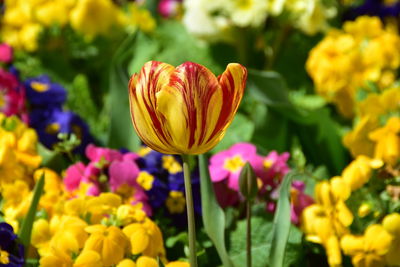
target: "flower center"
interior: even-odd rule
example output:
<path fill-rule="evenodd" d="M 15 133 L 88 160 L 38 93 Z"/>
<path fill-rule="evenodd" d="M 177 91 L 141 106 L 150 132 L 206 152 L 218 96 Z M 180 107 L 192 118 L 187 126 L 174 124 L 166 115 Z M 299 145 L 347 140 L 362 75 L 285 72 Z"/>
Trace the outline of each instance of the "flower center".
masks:
<path fill-rule="evenodd" d="M 185 208 L 185 204 L 186 204 L 184 196 L 182 192 L 178 191 L 170 191 L 169 195 L 166 201 L 166 205 L 170 213 L 174 214 L 175 213 L 180 213 L 184 212 Z"/>
<path fill-rule="evenodd" d="M 9 253 L 6 251 L 0 249 L 0 264 L 9 264 Z"/>
<path fill-rule="evenodd" d="M 228 158 L 225 160 L 224 167 L 227 170 L 231 172 L 236 172 L 240 170 L 245 164 L 245 162 L 241 157 L 240 155 L 235 155 L 234 157 Z"/>
<path fill-rule="evenodd" d="M 6 98 L 5 93 L 4 91 L 0 90 L 0 110 L 3 110 L 5 106 L 6 102 Z"/>
<path fill-rule="evenodd" d="M 36 82 L 34 81 L 30 83 L 31 88 L 38 92 L 44 92 L 48 90 L 50 85 L 39 82 Z"/>
<path fill-rule="evenodd" d="M 47 125 L 45 129 L 45 132 L 48 134 L 54 135 L 58 133 L 60 129 L 60 124 L 56 123 L 52 123 L 48 125 Z"/>
<path fill-rule="evenodd" d="M 266 159 L 265 161 L 264 159 L 263 166 L 264 168 L 268 170 L 268 169 L 272 167 L 273 163 L 273 161 L 271 160 Z"/>

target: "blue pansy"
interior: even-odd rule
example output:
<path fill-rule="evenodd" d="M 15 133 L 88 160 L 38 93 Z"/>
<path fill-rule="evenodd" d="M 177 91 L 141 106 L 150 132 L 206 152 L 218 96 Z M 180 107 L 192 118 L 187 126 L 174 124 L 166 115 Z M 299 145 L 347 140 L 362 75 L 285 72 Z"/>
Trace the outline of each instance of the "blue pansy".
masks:
<path fill-rule="evenodd" d="M 0 262 L 0 266 L 15 267 L 20 267 L 24 266 L 24 247 L 20 244 L 17 243 L 17 236 L 14 232 L 12 226 L 4 222 L 0 223 L 0 254 L 2 255 L 2 259 Z"/>
<path fill-rule="evenodd" d="M 388 4 L 386 3 L 382 0 L 365 0 L 362 4 L 356 7 L 352 8 L 351 8 L 345 13 L 344 18 L 347 20 L 352 20 L 359 16 L 366 15 L 374 16 L 378 16 L 382 18 L 391 16 L 395 17 L 399 16 L 400 12 L 400 2 L 397 2 L 392 4 Z"/>
<path fill-rule="evenodd" d="M 76 114 L 70 111 L 63 111 L 59 109 L 47 110 L 36 109 L 31 111 L 29 115 L 30 124 L 37 132 L 39 136 L 40 142 L 50 149 L 59 141 L 58 136 L 59 133 L 73 133 L 81 140 L 81 144 L 76 148 L 74 152 L 83 153 L 85 148 L 93 139 L 90 134 L 87 124 Z"/>
<path fill-rule="evenodd" d="M 64 102 L 66 101 L 67 93 L 64 87 L 59 84 L 51 82 L 50 78 L 46 75 L 41 75 L 34 78 L 27 79 L 24 83 L 26 89 L 26 93 L 28 100 L 32 106 L 36 108 L 39 107 L 43 108 L 48 109 L 56 107 L 61 107 Z"/>

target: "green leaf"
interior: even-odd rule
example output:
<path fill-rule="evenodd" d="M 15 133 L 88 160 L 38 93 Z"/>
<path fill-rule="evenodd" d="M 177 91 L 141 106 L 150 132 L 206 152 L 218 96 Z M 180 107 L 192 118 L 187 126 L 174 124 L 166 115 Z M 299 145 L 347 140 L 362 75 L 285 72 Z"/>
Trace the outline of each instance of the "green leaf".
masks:
<path fill-rule="evenodd" d="M 254 131 L 254 123 L 244 115 L 237 113 L 232 123 L 229 127 L 224 137 L 218 144 L 211 152 L 215 153 L 219 151 L 227 149 L 233 145 L 239 142 L 248 142 L 250 141 Z"/>
<path fill-rule="evenodd" d="M 279 189 L 279 197 L 275 213 L 273 225 L 272 236 L 272 241 L 270 251 L 270 267 L 281 267 L 283 264 L 285 256 L 285 249 L 288 241 L 290 230 L 291 222 L 290 217 L 291 213 L 290 204 L 290 192 L 291 184 L 293 177 L 293 173 L 288 173 L 285 177 L 282 182 Z"/>
<path fill-rule="evenodd" d="M 200 181 L 201 191 L 202 217 L 205 230 L 211 240 L 216 248 L 224 267 L 233 267 L 233 264 L 227 252 L 225 244 L 225 217 L 224 213 L 222 209 L 217 202 L 215 194 L 211 180 L 209 174 L 208 166 L 208 162 L 205 155 L 199 155 Z"/>
<path fill-rule="evenodd" d="M 253 216 L 252 219 L 252 227 L 251 231 L 252 247 L 251 251 L 252 257 L 252 267 L 263 267 L 267 266 L 267 258 L 269 249 L 271 245 L 271 237 L 272 223 L 268 221 L 261 217 Z M 235 266 L 246 266 L 246 221 L 242 220 L 237 223 L 237 226 L 230 236 L 230 249 L 229 253 L 233 262 L 235 263 Z"/>
<path fill-rule="evenodd" d="M 27 252 L 30 244 L 31 238 L 32 229 L 35 218 L 37 207 L 41 196 L 43 191 L 45 177 L 43 173 L 39 180 L 36 184 L 34 189 L 32 201 L 27 214 L 22 223 L 22 225 L 19 234 L 20 239 L 22 243 L 25 247 Z"/>
<path fill-rule="evenodd" d="M 132 44 L 135 39 L 134 36 L 129 36 L 120 47 L 113 58 L 110 74 L 110 88 L 109 103 L 110 115 L 111 119 L 110 124 L 110 130 L 108 138 L 108 146 L 115 148 L 126 148 L 134 151 L 138 149 L 140 145 L 140 140 L 133 127 L 131 121 L 129 104 L 128 91 L 129 76 L 125 70 L 124 63 L 131 54 L 132 52 Z"/>

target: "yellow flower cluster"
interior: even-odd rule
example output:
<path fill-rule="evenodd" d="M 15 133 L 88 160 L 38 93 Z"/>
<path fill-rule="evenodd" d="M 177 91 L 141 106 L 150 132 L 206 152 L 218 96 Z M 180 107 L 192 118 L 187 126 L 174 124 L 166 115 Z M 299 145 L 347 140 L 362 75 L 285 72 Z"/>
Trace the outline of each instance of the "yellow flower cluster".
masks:
<path fill-rule="evenodd" d="M 118 266 L 122 267 L 129 266 L 158 266 L 157 257 L 166 263 L 166 257 L 162 234 L 157 225 L 145 215 L 140 205 L 124 205 L 121 196 L 111 193 L 103 193 L 98 196 L 82 196 L 68 200 L 60 201 L 58 210 L 50 216 L 36 220 L 33 226 L 32 245 L 37 249 L 40 256 L 40 266 L 74 266 Z M 166 266 L 189 266 L 183 262 L 176 262 Z M 136 262 L 132 260 L 132 256 L 137 258 Z"/>
<path fill-rule="evenodd" d="M 391 167 L 395 167 L 400 158 L 400 119 L 399 115 L 400 109 L 400 87 L 396 87 L 385 90 L 380 93 L 371 93 L 362 101 L 357 103 L 357 114 L 359 118 L 356 123 L 354 129 L 345 135 L 343 140 L 346 147 L 348 147 L 353 156 L 364 155 L 382 160 L 386 164 Z"/>
<path fill-rule="evenodd" d="M 152 31 L 156 25 L 148 10 L 140 9 L 134 4 L 130 4 L 129 11 L 126 13 L 111 0 L 5 0 L 6 9 L 3 17 L 1 21 L 2 26 L 1 31 L 2 40 L 17 49 L 29 51 L 37 51 L 39 38 L 42 31 L 49 26 L 56 25 L 63 27 L 69 25 L 77 32 L 84 35 L 89 40 L 98 35 L 109 35 L 115 27 L 119 29 L 137 27 L 145 31 Z"/>
<path fill-rule="evenodd" d="M 317 184 L 315 188 L 315 193 L 316 203 L 306 208 L 302 214 L 302 229 L 305 234 L 308 241 L 320 244 L 325 248 L 328 260 L 330 266 L 340 266 L 342 262 L 341 245 L 344 241 L 343 238 L 347 237 L 350 233 L 348 227 L 352 224 L 354 217 L 352 213 L 347 206 L 345 202 L 350 196 L 351 192 L 360 188 L 369 181 L 373 173 L 373 170 L 382 166 L 382 162 L 378 160 L 373 160 L 365 156 L 359 156 L 344 169 L 341 175 L 334 177 L 328 181 L 324 181 Z M 346 251 L 342 245 L 343 252 Z"/>
<path fill-rule="evenodd" d="M 6 117 L 4 114 L 0 113 L 0 194 L 3 191 L 5 186 L 12 184 L 18 181 L 24 181 L 28 186 L 32 186 L 32 174 L 35 168 L 37 168 L 41 163 L 41 158 L 37 152 L 38 137 L 35 131 L 27 126 L 16 117 Z"/>
<path fill-rule="evenodd" d="M 400 39 L 394 27 L 384 27 L 382 23 L 378 17 L 372 17 L 362 16 L 353 21 L 346 22 L 343 27 L 343 30 L 331 30 L 323 40 L 315 47 L 311 51 L 306 64 L 306 69 L 314 82 L 317 92 L 329 101 L 335 104 L 340 112 L 345 116 L 351 118 L 354 114 L 354 105 L 357 92 L 361 87 L 365 87 L 367 81 L 373 82 L 381 89 L 388 87 L 394 82 L 396 70 L 400 65 L 400 52 L 398 48 L 400 45 Z"/>

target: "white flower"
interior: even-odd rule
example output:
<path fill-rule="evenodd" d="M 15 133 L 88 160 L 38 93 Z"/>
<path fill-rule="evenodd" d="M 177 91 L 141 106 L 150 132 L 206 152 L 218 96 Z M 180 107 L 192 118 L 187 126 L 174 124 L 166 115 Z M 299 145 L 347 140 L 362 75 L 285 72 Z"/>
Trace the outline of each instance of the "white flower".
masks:
<path fill-rule="evenodd" d="M 230 17 L 234 25 L 241 27 L 249 27 L 247 26 L 257 27 L 264 23 L 267 17 L 268 7 L 268 0 L 231 0 L 229 5 L 227 6 Z"/>

